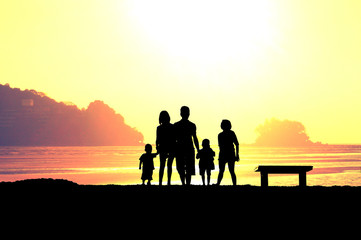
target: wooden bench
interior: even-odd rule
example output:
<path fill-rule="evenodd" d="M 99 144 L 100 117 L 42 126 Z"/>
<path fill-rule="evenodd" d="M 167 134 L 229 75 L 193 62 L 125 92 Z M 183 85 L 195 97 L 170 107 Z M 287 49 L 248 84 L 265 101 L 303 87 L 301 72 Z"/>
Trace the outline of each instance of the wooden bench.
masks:
<path fill-rule="evenodd" d="M 303 187 L 306 186 L 306 172 L 313 170 L 313 166 L 285 166 L 265 165 L 259 165 L 255 170 L 256 172 L 260 172 L 261 178 L 261 187 L 267 187 L 268 185 L 268 174 L 299 174 L 299 186 Z"/>

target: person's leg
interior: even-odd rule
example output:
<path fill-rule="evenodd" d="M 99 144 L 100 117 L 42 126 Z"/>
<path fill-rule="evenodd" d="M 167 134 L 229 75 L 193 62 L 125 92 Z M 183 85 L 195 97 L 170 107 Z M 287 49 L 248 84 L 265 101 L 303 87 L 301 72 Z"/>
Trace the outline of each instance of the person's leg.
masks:
<path fill-rule="evenodd" d="M 176 165 L 179 176 L 183 186 L 184 184 L 185 186 L 185 169 L 184 156 L 180 154 L 177 154 L 176 159 Z"/>
<path fill-rule="evenodd" d="M 187 171 L 186 176 L 186 185 L 191 185 L 191 180 L 192 174 Z"/>
<path fill-rule="evenodd" d="M 185 154 L 185 158 L 184 160 L 185 164 L 186 178 L 186 183 L 187 185 L 191 185 L 191 181 L 192 175 L 195 175 L 195 154 L 194 149 L 188 149 Z"/>
<path fill-rule="evenodd" d="M 217 182 L 217 186 L 218 184 L 219 186 L 223 178 L 223 174 L 225 169 L 225 164 L 227 164 L 223 161 L 219 161 L 219 173 Z"/>
<path fill-rule="evenodd" d="M 171 181 L 172 169 L 172 165 L 174 158 L 175 157 L 171 154 L 169 154 L 167 166 L 168 181 L 168 185 L 171 185 Z"/>
<path fill-rule="evenodd" d="M 207 169 L 207 185 L 211 185 L 210 184 L 211 170 L 209 169 Z"/>
<path fill-rule="evenodd" d="M 160 159 L 159 175 L 159 185 L 162 185 L 162 181 L 164 173 L 165 164 L 167 156 L 165 153 L 160 153 L 159 157 Z"/>
<path fill-rule="evenodd" d="M 229 161 L 228 164 L 229 171 L 231 175 L 233 185 L 235 186 L 237 183 L 236 175 L 235 174 L 234 170 L 235 166 L 235 162 L 233 161 Z"/>

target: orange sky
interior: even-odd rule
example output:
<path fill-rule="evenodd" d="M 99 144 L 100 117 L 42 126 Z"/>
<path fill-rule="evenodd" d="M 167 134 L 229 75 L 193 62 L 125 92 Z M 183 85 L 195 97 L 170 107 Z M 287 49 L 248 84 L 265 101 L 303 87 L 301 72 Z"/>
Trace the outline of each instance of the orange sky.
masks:
<path fill-rule="evenodd" d="M 360 111 L 361 107 L 361 0 L 309 0 L 195 1 L 168 1 L 164 0 L 144 1 L 97 0 L 12 0 L 0 2 L 0 83 L 23 89 L 36 89 L 59 101 L 70 101 L 82 108 L 97 99 L 102 100 L 124 116 L 127 123 L 144 133 L 145 142 L 154 143 L 159 111 L 168 109 L 173 122 L 180 119 L 179 110 L 182 105 L 188 105 L 191 110 L 191 120 L 197 124 L 199 138 L 209 138 L 215 143 L 222 119 L 227 118 L 231 121 L 240 141 L 246 143 L 253 143 L 256 137 L 254 129 L 268 118 L 290 119 L 302 122 L 312 140 L 327 143 L 361 143 Z"/>

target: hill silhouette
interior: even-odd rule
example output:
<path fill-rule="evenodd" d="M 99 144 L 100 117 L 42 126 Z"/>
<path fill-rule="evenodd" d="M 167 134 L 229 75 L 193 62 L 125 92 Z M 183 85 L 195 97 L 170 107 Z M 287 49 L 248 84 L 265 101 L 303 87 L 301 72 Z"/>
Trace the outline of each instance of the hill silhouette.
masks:
<path fill-rule="evenodd" d="M 311 141 L 309 137 L 306 133 L 305 126 L 301 123 L 296 121 L 284 120 L 283 121 L 275 118 L 269 119 L 271 120 L 266 120 L 264 124 L 260 124 L 255 130 L 258 135 L 256 140 L 255 145 L 259 146 L 276 147 L 287 147 L 300 146 L 321 145 L 320 142 L 315 143 Z"/>
<path fill-rule="evenodd" d="M 27 90 L 23 91 L 17 88 L 12 88 L 8 85 L 0 85 L 0 145 L 11 146 L 54 146 L 59 145 L 76 146 L 80 146 L 84 145 L 88 146 L 123 145 L 140 145 L 143 141 L 143 135 L 135 129 L 125 124 L 123 117 L 103 102 L 98 100 L 90 103 L 87 109 L 80 110 L 74 105 L 68 105 L 62 102 L 58 102 L 48 97 L 43 93 L 32 90 Z"/>

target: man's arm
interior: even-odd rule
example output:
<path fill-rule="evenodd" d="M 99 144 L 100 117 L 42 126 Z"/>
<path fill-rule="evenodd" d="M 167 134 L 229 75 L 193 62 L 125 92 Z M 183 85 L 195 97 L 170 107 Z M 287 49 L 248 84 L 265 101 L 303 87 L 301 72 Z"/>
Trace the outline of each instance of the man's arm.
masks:
<path fill-rule="evenodd" d="M 193 136 L 194 142 L 194 143 L 198 152 L 199 152 L 199 144 L 198 139 L 196 135 Z"/>
<path fill-rule="evenodd" d="M 194 143 L 197 150 L 198 153 L 199 151 L 199 143 L 196 133 L 196 128 L 195 126 L 193 137 Z"/>

